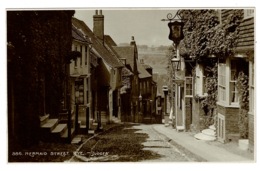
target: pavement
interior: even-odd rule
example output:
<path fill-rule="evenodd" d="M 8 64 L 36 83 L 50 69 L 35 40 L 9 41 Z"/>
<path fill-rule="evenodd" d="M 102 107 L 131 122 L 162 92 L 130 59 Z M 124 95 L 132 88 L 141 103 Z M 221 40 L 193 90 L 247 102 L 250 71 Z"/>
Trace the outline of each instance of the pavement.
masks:
<path fill-rule="evenodd" d="M 241 150 L 235 147 L 229 147 L 232 146 L 236 146 L 236 144 L 235 143 L 226 145 L 216 141 L 212 142 L 209 142 L 195 139 L 192 133 L 188 132 L 178 132 L 170 126 L 166 126 L 163 124 L 153 124 L 153 129 L 157 132 L 165 136 L 183 147 L 188 150 L 192 153 L 204 159 L 209 162 L 241 162 L 250 163 L 255 162 L 254 159 L 253 154 L 249 152 Z M 247 152 L 247 155 L 243 155 L 246 154 Z M 226 149 L 229 148 L 229 150 Z"/>

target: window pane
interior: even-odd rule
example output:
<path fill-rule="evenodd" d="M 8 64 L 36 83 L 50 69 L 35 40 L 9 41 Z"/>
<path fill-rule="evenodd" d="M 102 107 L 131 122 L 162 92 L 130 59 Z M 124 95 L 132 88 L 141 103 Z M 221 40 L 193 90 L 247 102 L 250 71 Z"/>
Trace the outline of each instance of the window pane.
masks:
<path fill-rule="evenodd" d="M 191 96 L 192 96 L 193 92 L 192 94 L 193 86 L 192 81 L 192 77 L 186 77 L 186 95 Z"/>
<path fill-rule="evenodd" d="M 238 94 L 236 86 L 236 82 L 231 82 L 230 85 L 231 99 L 231 103 L 238 102 Z"/>
<path fill-rule="evenodd" d="M 86 46 L 85 59 L 85 65 L 87 65 L 87 55 L 88 57 L 87 52 L 87 48 Z"/>
<path fill-rule="evenodd" d="M 226 64 L 219 64 L 219 85 L 220 85 L 224 87 L 226 86 L 225 79 L 226 81 L 226 74 L 225 70 L 226 68 Z"/>
<path fill-rule="evenodd" d="M 226 101 L 226 95 L 225 91 L 226 91 L 224 87 L 219 86 L 219 100 L 222 101 Z"/>

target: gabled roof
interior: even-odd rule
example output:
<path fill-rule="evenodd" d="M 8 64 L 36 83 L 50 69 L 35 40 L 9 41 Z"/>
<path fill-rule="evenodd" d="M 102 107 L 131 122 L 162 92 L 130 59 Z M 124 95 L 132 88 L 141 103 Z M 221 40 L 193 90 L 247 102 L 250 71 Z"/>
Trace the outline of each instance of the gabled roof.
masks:
<path fill-rule="evenodd" d="M 121 58 L 125 58 L 126 60 L 126 64 L 129 65 L 130 65 L 130 66 L 133 71 L 134 67 L 134 47 L 132 46 L 113 46 L 114 50 L 119 54 Z"/>
<path fill-rule="evenodd" d="M 124 77 L 128 77 L 133 75 L 133 74 L 130 70 L 125 67 L 123 67 L 122 72 L 122 76 Z"/>
<path fill-rule="evenodd" d="M 90 38 L 92 43 L 93 43 L 92 46 L 99 54 L 106 64 L 107 64 L 111 67 L 115 68 L 119 67 L 123 67 L 124 66 L 120 60 L 106 48 L 105 47 L 102 42 L 98 39 L 86 24 L 82 21 L 76 18 L 72 17 L 72 21 L 73 25 L 79 29 L 80 28 L 84 33 L 85 34 Z"/>
<path fill-rule="evenodd" d="M 75 40 L 79 41 L 83 43 L 88 43 L 89 45 L 90 41 L 87 37 L 85 37 L 81 31 L 77 29 L 73 24 L 72 26 L 72 38 Z"/>
<path fill-rule="evenodd" d="M 126 64 L 129 64 L 133 72 L 134 64 L 134 54 L 135 56 L 134 46 L 113 46 L 113 47 L 118 54 L 119 54 L 121 58 L 125 58 L 126 60 Z M 140 61 L 137 61 L 137 69 L 139 74 L 139 78 L 146 78 L 151 77 L 151 76 L 143 66 L 143 65 L 138 62 Z"/>
<path fill-rule="evenodd" d="M 113 39 L 112 39 L 110 35 L 104 35 L 104 38 L 105 42 L 111 46 L 117 46 L 117 45 Z"/>
<path fill-rule="evenodd" d="M 146 69 L 153 69 L 150 65 L 146 64 L 142 64 L 142 66 Z"/>
<path fill-rule="evenodd" d="M 148 73 L 148 72 L 143 66 L 143 65 L 138 62 L 137 65 L 138 70 L 139 74 L 139 78 L 145 78 L 152 77 L 152 75 Z"/>

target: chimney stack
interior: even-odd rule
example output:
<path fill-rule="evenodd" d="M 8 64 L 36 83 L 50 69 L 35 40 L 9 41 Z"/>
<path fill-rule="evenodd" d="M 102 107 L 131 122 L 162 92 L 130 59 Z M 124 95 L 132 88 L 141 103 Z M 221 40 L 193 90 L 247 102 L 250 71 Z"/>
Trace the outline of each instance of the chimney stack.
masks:
<path fill-rule="evenodd" d="M 104 41 L 104 15 L 102 15 L 102 10 L 97 10 L 96 9 L 95 14 L 93 17 L 93 32 L 97 37 L 103 41 Z"/>
<path fill-rule="evenodd" d="M 132 36 L 132 41 L 131 39 L 130 45 L 134 46 L 135 44 L 136 46 L 136 43 L 134 39 L 134 36 Z"/>

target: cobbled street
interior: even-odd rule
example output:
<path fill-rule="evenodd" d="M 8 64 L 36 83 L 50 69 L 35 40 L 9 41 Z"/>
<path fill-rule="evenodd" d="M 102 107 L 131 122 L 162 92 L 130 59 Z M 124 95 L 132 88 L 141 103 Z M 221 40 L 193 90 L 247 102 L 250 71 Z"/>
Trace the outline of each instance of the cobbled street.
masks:
<path fill-rule="evenodd" d="M 144 146 L 144 150 L 149 150 L 161 155 L 161 157 L 157 159 L 143 161 L 146 162 L 185 162 L 189 161 L 193 162 L 204 161 L 200 157 L 196 156 L 188 151 L 184 149 L 184 148 L 177 144 L 172 140 L 160 134 L 153 129 L 153 125 L 148 125 L 140 124 L 142 125 L 134 126 L 133 128 L 137 129 L 141 129 L 135 133 L 144 133 L 148 134 L 149 138 L 143 144 Z"/>
<path fill-rule="evenodd" d="M 74 155 L 69 161 L 72 162 L 91 162 L 114 161 L 119 161 L 130 162 L 134 161 L 143 162 L 200 162 L 204 160 L 197 156 L 191 153 L 176 143 L 172 140 L 157 132 L 153 129 L 153 125 L 137 124 L 133 124 L 131 125 L 127 124 L 111 130 L 104 134 L 97 135 L 90 140 L 84 142 L 82 146 L 79 147 L 77 151 Z"/>

